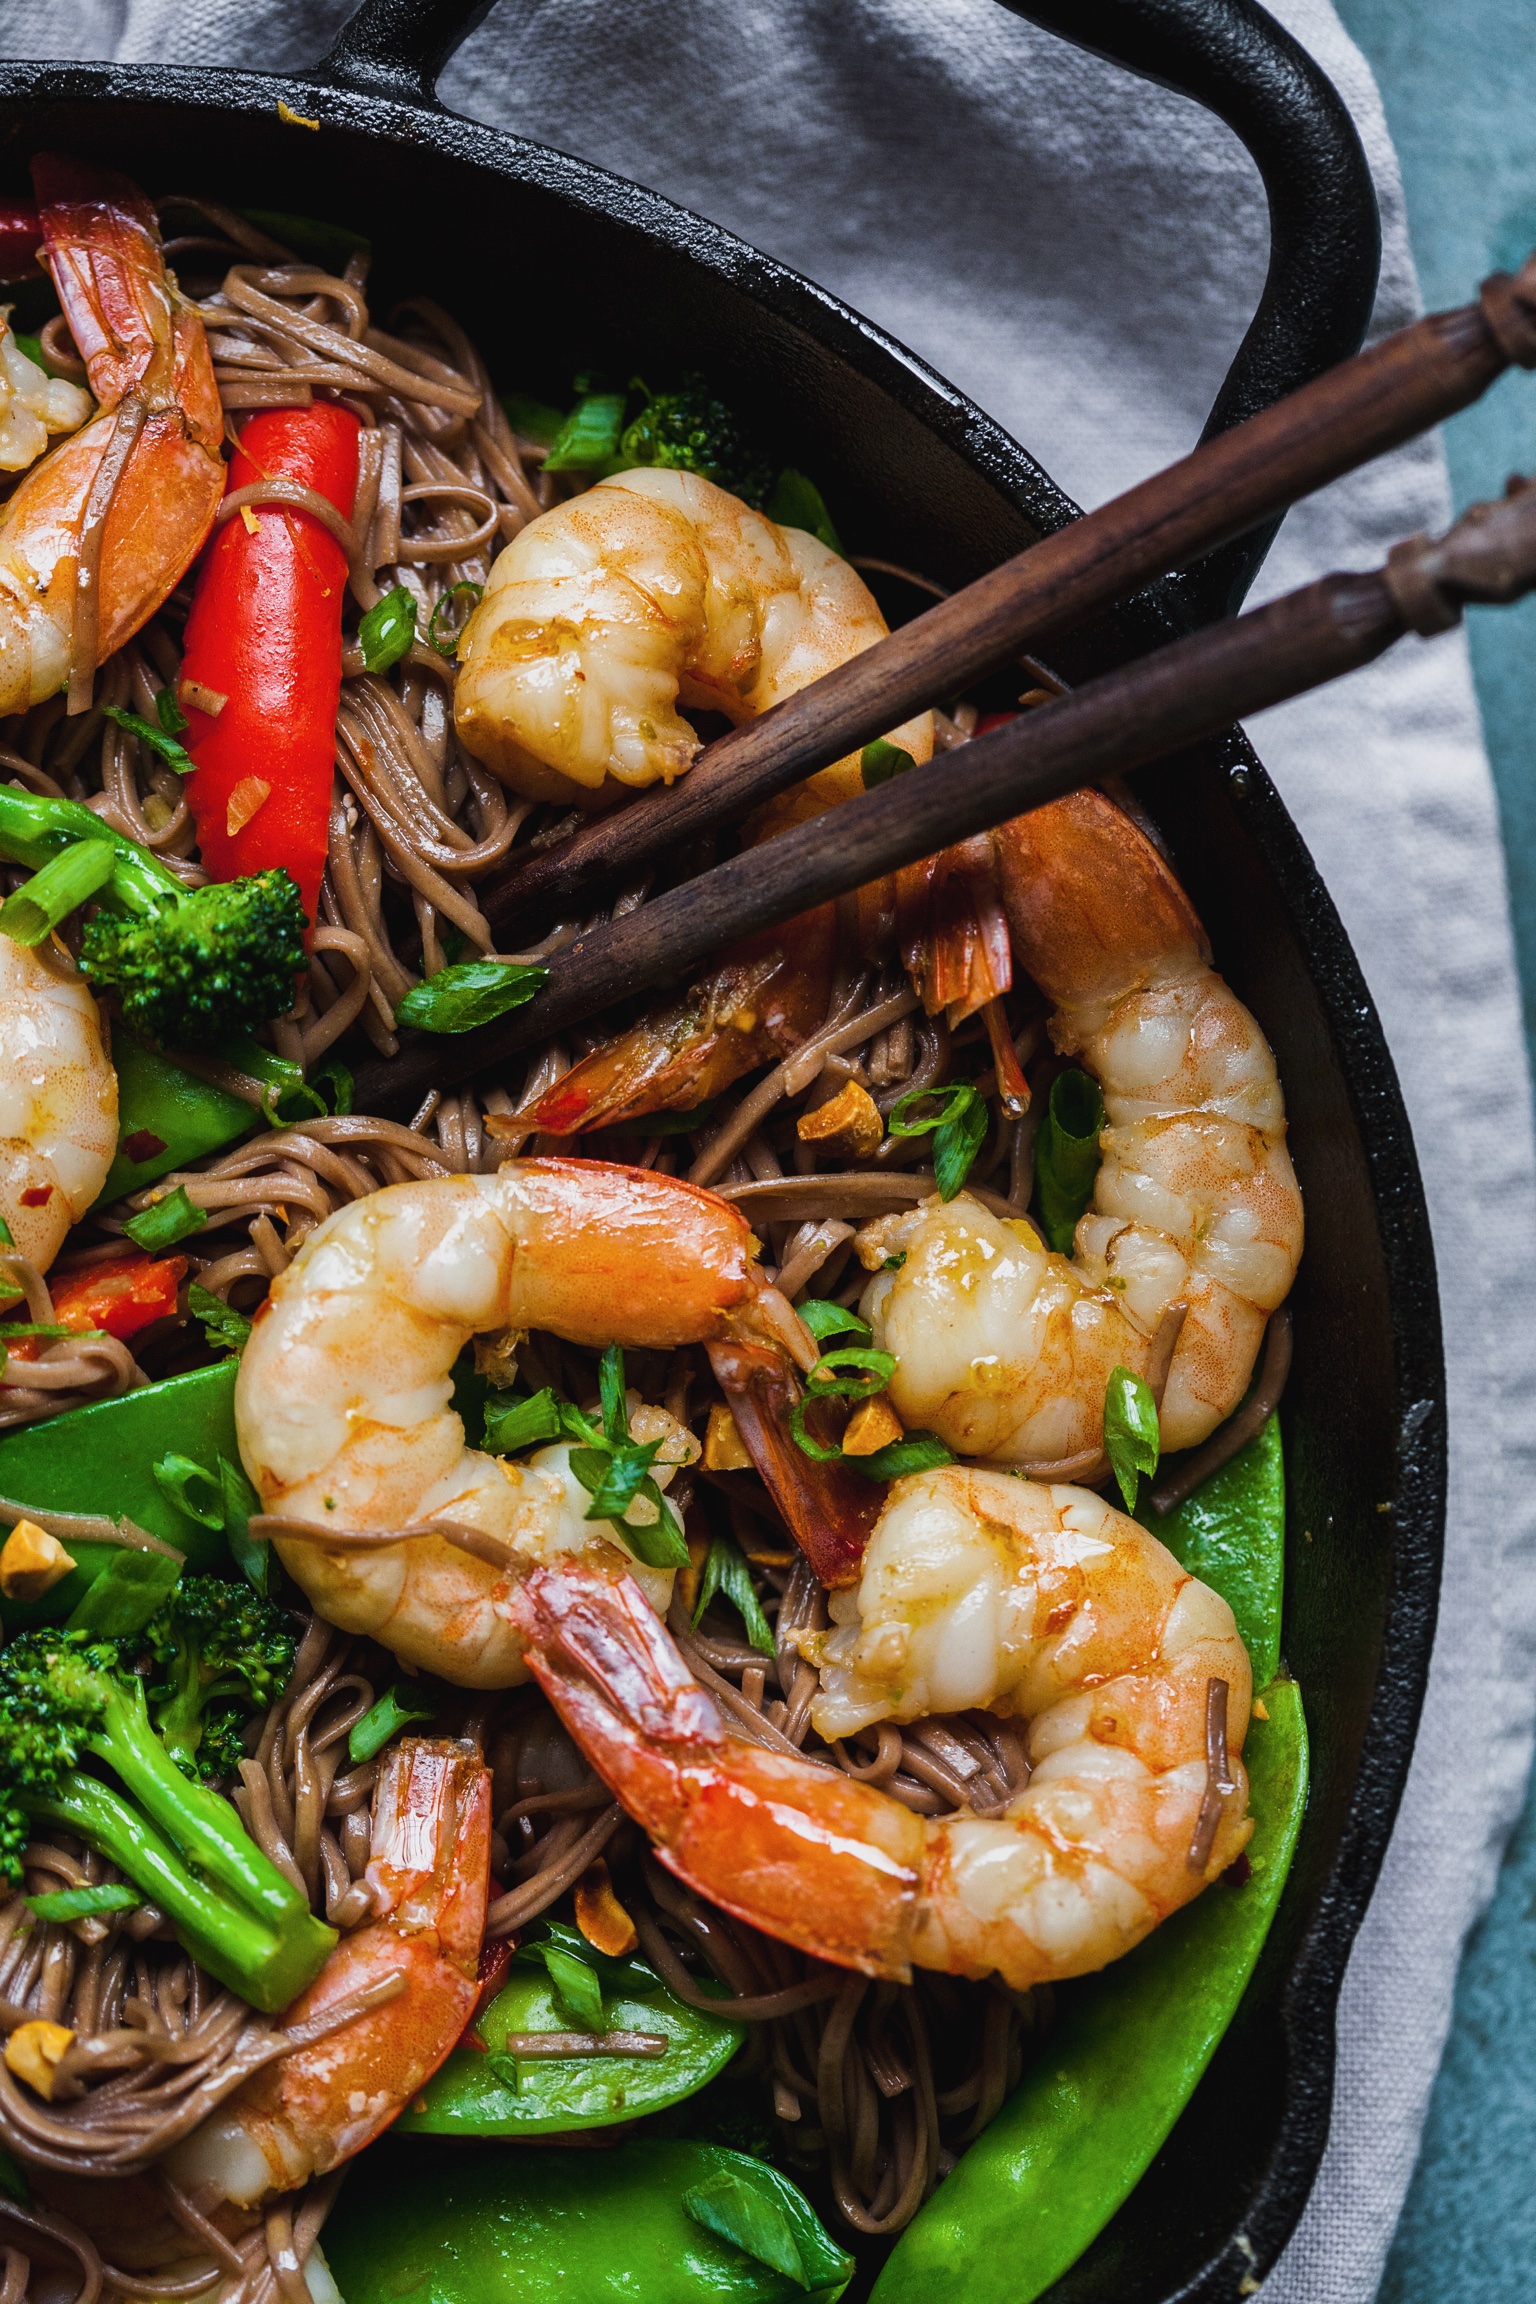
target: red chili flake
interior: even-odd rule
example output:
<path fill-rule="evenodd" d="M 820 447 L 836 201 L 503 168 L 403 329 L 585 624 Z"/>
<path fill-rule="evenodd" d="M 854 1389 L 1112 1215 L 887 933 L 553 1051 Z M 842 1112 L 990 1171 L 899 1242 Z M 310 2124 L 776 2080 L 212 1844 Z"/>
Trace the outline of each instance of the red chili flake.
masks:
<path fill-rule="evenodd" d="M 20 1195 L 20 1205 L 27 1207 L 42 1207 L 51 1199 L 54 1188 L 49 1184 L 25 1189 Z"/>
<path fill-rule="evenodd" d="M 141 1164 L 159 1155 L 167 1149 L 166 1141 L 145 1127 L 121 1140 L 119 1151 L 133 1164 Z"/>

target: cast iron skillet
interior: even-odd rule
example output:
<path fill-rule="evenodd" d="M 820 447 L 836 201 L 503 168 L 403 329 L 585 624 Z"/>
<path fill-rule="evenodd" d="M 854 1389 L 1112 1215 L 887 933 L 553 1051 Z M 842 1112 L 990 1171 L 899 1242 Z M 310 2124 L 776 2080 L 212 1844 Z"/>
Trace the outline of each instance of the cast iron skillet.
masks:
<path fill-rule="evenodd" d="M 1291 1486 L 1287 1657 L 1304 1690 L 1314 1747 L 1313 1795 L 1295 1867 L 1260 1971 L 1208 2075 L 1133 2199 L 1055 2291 L 1058 2304 L 1167 2304 L 1172 2298 L 1235 2299 L 1273 2263 L 1303 2207 L 1328 2134 L 1338 1985 L 1395 1817 L 1423 1691 L 1435 1616 L 1444 1493 L 1443 1377 L 1432 1250 L 1411 1139 L 1387 1047 L 1335 910 L 1257 758 L 1236 732 L 1140 779 L 1228 973 L 1277 1048 L 1307 1200 L 1309 1243 L 1295 1296 L 1296 1366 L 1284 1413 Z M 380 252 L 375 299 L 423 287 L 465 313 L 499 376 L 557 398 L 581 364 L 666 378 L 695 365 L 828 488 L 842 531 L 860 547 L 960 584 L 1076 513 L 1022 448 L 915 357 L 823 291 L 671 203 L 564 155 L 452 116 L 435 102 L 435 78 L 489 0 L 370 0 L 314 73 L 285 80 L 246 73 L 72 63 L 0 65 L 0 116 L 9 186 L 22 190 L 31 151 L 68 146 L 129 170 L 155 191 L 202 188 L 228 202 L 304 211 L 365 227 Z M 1020 13 L 1199 100 L 1228 120 L 1257 160 L 1270 197 L 1273 259 L 1263 301 L 1209 421 L 1219 430 L 1355 349 L 1369 312 L 1378 255 L 1374 201 L 1355 133 L 1328 82 L 1253 0 L 1008 0 Z M 1270 538 L 1245 539 L 1052 651 L 1056 668 L 1073 679 L 1237 605 Z M 521 304 L 541 313 L 541 369 L 459 281 L 466 247 L 480 260 L 501 242 L 513 255 Z M 279 100 L 319 130 L 283 123 Z"/>

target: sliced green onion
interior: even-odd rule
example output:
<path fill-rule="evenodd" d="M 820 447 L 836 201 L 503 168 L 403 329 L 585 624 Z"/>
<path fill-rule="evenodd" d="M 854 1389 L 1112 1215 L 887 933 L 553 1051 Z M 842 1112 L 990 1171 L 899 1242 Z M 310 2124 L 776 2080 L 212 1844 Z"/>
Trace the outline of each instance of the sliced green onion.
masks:
<path fill-rule="evenodd" d="M 501 395 L 501 404 L 513 432 L 539 445 L 551 447 L 565 421 L 561 411 L 526 394 L 512 392 Z"/>
<path fill-rule="evenodd" d="M 358 1765 L 374 1757 L 399 1730 L 413 1722 L 431 1719 L 437 1709 L 434 1704 L 397 1685 L 389 1690 L 353 1725 L 348 1738 L 348 1754 L 353 1765 Z"/>
<path fill-rule="evenodd" d="M 206 1227 L 209 1220 L 207 1213 L 192 1203 L 185 1186 L 178 1186 L 125 1223 L 124 1232 L 138 1246 L 153 1254 L 158 1254 Z"/>
<path fill-rule="evenodd" d="M 260 1596 L 269 1597 L 273 1581 L 273 1557 L 270 1542 L 250 1535 L 249 1520 L 261 1511 L 261 1500 L 241 1466 L 220 1454 L 217 1459 L 225 1539 L 235 1564 Z"/>
<path fill-rule="evenodd" d="M 416 637 L 417 605 L 413 594 L 402 585 L 386 593 L 361 617 L 357 636 L 365 667 L 369 673 L 378 674 L 388 670 L 408 652 Z"/>
<path fill-rule="evenodd" d="M 540 1947 L 548 1974 L 557 1996 L 576 2019 L 581 2029 L 595 2033 L 604 2029 L 601 1987 L 597 1973 L 587 1961 L 549 1943 Z"/>
<path fill-rule="evenodd" d="M 184 1556 L 181 1552 L 167 1553 L 119 1549 L 89 1586 L 66 1621 L 66 1629 L 84 1629 L 113 1638 L 130 1638 L 145 1629 L 179 1579 Z"/>
<path fill-rule="evenodd" d="M 761 1607 L 747 1561 L 736 1544 L 728 1538 L 715 1535 L 706 1558 L 693 1618 L 696 1627 L 717 1592 L 723 1593 L 741 1616 L 750 1645 L 770 1657 L 776 1653 L 775 1638 Z"/>
<path fill-rule="evenodd" d="M 138 1891 L 121 1883 L 100 1883 L 26 1897 L 24 1901 L 32 1915 L 44 1921 L 61 1923 L 137 1908 L 143 1900 Z"/>
<path fill-rule="evenodd" d="M 916 763 L 911 754 L 884 738 L 878 738 L 865 745 L 860 755 L 861 777 L 864 790 L 871 790 L 914 768 Z"/>
<path fill-rule="evenodd" d="M 0 1339 L 10 1340 L 25 1337 L 46 1337 L 55 1341 L 70 1336 L 80 1337 L 84 1333 L 98 1335 L 104 1332 L 95 1330 L 83 1332 L 61 1324 L 14 1322 L 0 1323 Z"/>
<path fill-rule="evenodd" d="M 456 1034 L 473 1030 L 525 1004 L 547 984 L 549 971 L 543 966 L 512 962 L 482 960 L 447 966 L 408 992 L 397 1009 L 397 1021 L 431 1033 Z"/>
<path fill-rule="evenodd" d="M 959 1193 L 987 1133 L 988 1120 L 986 1103 L 972 1084 L 963 1082 L 937 1089 L 912 1091 L 900 1098 L 888 1116 L 887 1127 L 892 1136 L 912 1136 L 933 1132 L 935 1180 L 941 1199 L 949 1201 Z M 911 1116 L 921 1103 L 936 1108 L 918 1117 Z"/>
<path fill-rule="evenodd" d="M 192 1281 L 188 1291 L 189 1312 L 202 1324 L 207 1343 L 215 1349 L 239 1356 L 253 1331 L 251 1320 L 208 1290 L 200 1282 Z"/>
<path fill-rule="evenodd" d="M 903 1438 L 865 1456 L 845 1456 L 844 1460 L 850 1469 L 872 1482 L 889 1482 L 914 1473 L 936 1468 L 954 1461 L 953 1453 L 936 1434 L 915 1430 L 905 1434 Z"/>
<path fill-rule="evenodd" d="M 623 1352 L 619 1346 L 609 1346 L 603 1352 L 600 1363 L 599 1384 L 605 1434 L 610 1442 L 621 1447 L 630 1441 Z"/>
<path fill-rule="evenodd" d="M 871 1333 L 868 1323 L 852 1310 L 828 1300 L 811 1298 L 802 1300 L 795 1308 L 803 1323 L 818 1341 L 840 1333 L 850 1333 L 868 1337 Z"/>
<path fill-rule="evenodd" d="M 117 862 L 116 849 L 108 840 L 84 840 L 62 850 L 0 905 L 0 932 L 23 946 L 32 947 L 41 943 L 59 923 L 97 892 L 111 877 Z"/>
<path fill-rule="evenodd" d="M 10 1227 L 4 1219 L 0 1217 L 0 1244 L 7 1248 L 14 1248 L 14 1239 Z"/>
<path fill-rule="evenodd" d="M 546 457 L 544 470 L 554 472 L 569 470 L 586 471 L 601 468 L 616 455 L 624 425 L 626 394 L 586 393 L 564 419 Z"/>
<path fill-rule="evenodd" d="M 498 1455 L 509 1455 L 536 1444 L 560 1438 L 562 1430 L 560 1407 L 552 1390 L 547 1387 L 534 1395 L 518 1398 L 488 1399 L 484 1410 L 484 1432 L 483 1445 L 488 1452 Z"/>
<path fill-rule="evenodd" d="M 448 660 L 455 658 L 459 638 L 468 619 L 467 611 L 450 633 L 446 624 L 439 631 L 439 620 L 461 594 L 469 595 L 472 609 L 482 597 L 483 586 L 465 579 L 454 585 L 440 597 L 434 606 L 426 634 L 426 644 Z"/>
<path fill-rule="evenodd" d="M 1064 1254 L 1072 1251 L 1076 1225 L 1092 1200 L 1100 1159 L 1100 1136 L 1105 1124 L 1105 1106 L 1097 1083 L 1085 1072 L 1074 1067 L 1061 1073 L 1052 1083 L 1036 1146 L 1036 1197 L 1042 1230 L 1051 1248 Z"/>
<path fill-rule="evenodd" d="M 177 774 L 186 775 L 193 771 L 195 764 L 183 745 L 163 728 L 130 711 L 114 706 L 105 706 L 105 714 L 165 761 Z"/>
<path fill-rule="evenodd" d="M 187 716 L 181 707 L 173 686 L 167 682 L 158 692 L 155 699 L 156 718 L 163 732 L 172 737 L 180 736 L 190 725 Z"/>
<path fill-rule="evenodd" d="M 186 1515 L 214 1532 L 221 1532 L 225 1524 L 222 1483 L 216 1474 L 197 1461 L 175 1452 L 169 1452 L 153 1465 L 153 1477 L 164 1494 Z M 214 1492 L 211 1500 L 200 1504 L 192 1492 L 200 1484 Z"/>
<path fill-rule="evenodd" d="M 862 1401 L 872 1397 L 887 1386 L 895 1372 L 895 1357 L 888 1352 L 868 1347 L 842 1346 L 822 1355 L 805 1377 L 806 1391 L 816 1397 L 842 1396 Z"/>
<path fill-rule="evenodd" d="M 832 551 L 842 553 L 843 548 L 819 488 L 805 473 L 787 465 L 779 474 L 766 506 L 767 516 L 782 526 L 800 529 L 814 535 Z"/>
<path fill-rule="evenodd" d="M 1139 1474 L 1151 1478 L 1156 1473 L 1160 1457 L 1160 1431 L 1157 1405 L 1148 1384 L 1123 1366 L 1116 1366 L 1107 1381 L 1104 1408 L 1104 1444 L 1128 1513 L 1135 1510 Z"/>

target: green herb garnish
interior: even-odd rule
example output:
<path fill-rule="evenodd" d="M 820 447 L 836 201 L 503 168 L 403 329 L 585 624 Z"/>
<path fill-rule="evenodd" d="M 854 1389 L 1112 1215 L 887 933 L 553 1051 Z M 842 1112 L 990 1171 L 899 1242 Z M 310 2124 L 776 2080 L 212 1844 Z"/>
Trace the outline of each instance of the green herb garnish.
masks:
<path fill-rule="evenodd" d="M 213 1349 L 239 1356 L 253 1331 L 251 1320 L 208 1290 L 200 1282 L 192 1281 L 188 1293 L 189 1312 L 203 1326 L 206 1341 Z"/>
<path fill-rule="evenodd" d="M 447 966 L 408 992 L 397 1009 L 397 1020 L 420 1030 L 442 1034 L 459 1034 L 478 1028 L 525 1004 L 547 984 L 549 972 L 544 966 L 513 962 L 479 960 Z"/>
<path fill-rule="evenodd" d="M 726 2169 L 682 2193 L 683 2206 L 693 2221 L 731 2246 L 819 2297 L 836 2297 L 845 2288 L 855 2269 L 853 2258 L 837 2246 L 796 2188 L 769 2166 L 742 2159 L 738 2171 Z"/>
<path fill-rule="evenodd" d="M 526 1448 L 561 1437 L 563 1429 L 561 1406 L 552 1389 L 546 1388 L 530 1396 L 506 1396 L 485 1402 L 483 1447 L 492 1454 L 512 1455 Z"/>
<path fill-rule="evenodd" d="M 179 1580 L 184 1556 L 136 1549 L 118 1549 L 84 1593 L 67 1620 L 66 1628 L 118 1639 L 128 1639 L 145 1630 Z"/>
<path fill-rule="evenodd" d="M 176 1452 L 168 1452 L 153 1465 L 153 1477 L 162 1491 L 179 1510 L 213 1532 L 222 1532 L 225 1524 L 223 1485 L 218 1475 L 200 1463 Z M 202 1502 L 197 1501 L 194 1491 L 200 1485 L 212 1493 Z"/>
<path fill-rule="evenodd" d="M 843 1460 L 842 1446 L 828 1446 L 817 1440 L 805 1429 L 805 1414 L 819 1401 L 841 1397 L 860 1402 L 873 1397 L 885 1388 L 895 1371 L 895 1357 L 885 1351 L 846 1345 L 823 1354 L 805 1377 L 805 1391 L 792 1410 L 790 1419 L 792 1435 L 803 1452 L 819 1463 Z"/>
<path fill-rule="evenodd" d="M 830 1300 L 811 1298 L 801 1301 L 795 1308 L 803 1323 L 819 1342 L 835 1334 L 849 1333 L 869 1337 L 871 1333 L 868 1323 L 857 1313 Z"/>

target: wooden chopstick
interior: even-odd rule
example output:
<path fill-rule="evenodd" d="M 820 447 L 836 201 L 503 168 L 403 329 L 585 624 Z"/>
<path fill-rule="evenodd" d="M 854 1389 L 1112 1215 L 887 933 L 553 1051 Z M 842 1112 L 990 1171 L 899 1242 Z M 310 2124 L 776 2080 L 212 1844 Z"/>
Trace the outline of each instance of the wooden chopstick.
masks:
<path fill-rule="evenodd" d="M 1080 622 L 1472 403 L 1511 363 L 1536 369 L 1536 259 L 1533 255 L 1516 275 L 1496 274 L 1484 282 L 1477 301 L 1396 332 L 1107 504 L 1017 555 L 765 715 L 707 745 L 686 777 L 669 789 L 655 788 L 548 850 L 526 858 L 479 892 L 483 910 L 502 949 L 527 942 L 598 885 L 635 873 L 1005 663 L 1048 633 Z"/>
<path fill-rule="evenodd" d="M 1426 635 L 1456 623 L 1464 601 L 1508 602 L 1536 585 L 1536 487 L 1513 482 L 1506 498 L 1471 508 L 1438 543 L 1424 536 L 1396 546 L 1381 571 L 1331 575 L 1259 609 L 1167 645 L 823 815 L 747 851 L 588 933 L 551 957 L 548 985 L 523 1009 L 465 1036 L 403 1035 L 398 1057 L 366 1066 L 355 1084 L 356 1109 L 387 1114 L 411 1111 L 429 1088 L 446 1089 L 600 1012 L 615 1000 L 667 984 L 729 945 L 1091 781 L 1138 766 L 1226 728 L 1234 719 L 1311 689 L 1372 659 L 1410 628 Z"/>

